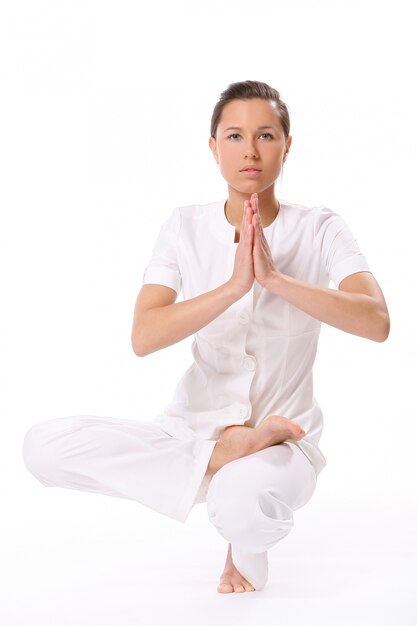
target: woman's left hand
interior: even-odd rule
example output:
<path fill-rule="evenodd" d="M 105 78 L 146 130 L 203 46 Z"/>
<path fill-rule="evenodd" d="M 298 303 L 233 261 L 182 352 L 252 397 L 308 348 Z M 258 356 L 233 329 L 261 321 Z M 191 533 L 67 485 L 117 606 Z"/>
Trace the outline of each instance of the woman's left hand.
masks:
<path fill-rule="evenodd" d="M 250 202 L 253 209 L 252 222 L 254 230 L 253 253 L 254 268 L 255 278 L 262 287 L 265 287 L 266 283 L 273 273 L 277 272 L 276 268 L 274 264 L 270 248 L 264 234 L 260 217 L 257 194 L 256 193 L 251 196 Z"/>

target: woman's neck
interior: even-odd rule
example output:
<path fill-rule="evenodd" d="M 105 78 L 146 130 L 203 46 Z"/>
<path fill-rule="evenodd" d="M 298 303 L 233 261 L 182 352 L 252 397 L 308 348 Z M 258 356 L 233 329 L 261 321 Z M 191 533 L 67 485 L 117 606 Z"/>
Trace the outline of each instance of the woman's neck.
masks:
<path fill-rule="evenodd" d="M 246 199 L 250 199 L 251 194 L 231 194 L 229 189 L 229 196 L 225 204 L 225 216 L 229 223 L 233 225 L 239 230 L 241 225 L 243 213 L 243 206 Z M 276 218 L 280 208 L 280 204 L 273 194 L 267 197 L 261 193 L 258 196 L 258 202 L 261 219 L 263 227 L 268 227 Z"/>

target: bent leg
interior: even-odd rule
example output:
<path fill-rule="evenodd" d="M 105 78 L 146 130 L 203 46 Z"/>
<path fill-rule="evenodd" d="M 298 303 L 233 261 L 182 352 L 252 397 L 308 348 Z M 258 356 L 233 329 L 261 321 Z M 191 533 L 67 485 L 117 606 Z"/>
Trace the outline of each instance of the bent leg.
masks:
<path fill-rule="evenodd" d="M 209 518 L 219 532 L 232 546 L 232 558 L 235 566 L 244 578 L 248 580 L 257 591 L 266 584 L 268 573 L 267 551 L 287 535 L 293 527 L 293 511 L 305 505 L 314 493 L 317 477 L 313 466 L 301 450 L 294 443 L 287 442 L 264 449 L 226 464 L 213 477 L 207 492 L 207 507 Z"/>
<path fill-rule="evenodd" d="M 31 427 L 25 435 L 22 452 L 26 467 L 44 486 L 57 486 L 135 500 L 152 509 L 184 523 L 200 492 L 215 442 L 207 440 L 179 440 L 167 434 L 155 423 L 107 417 L 82 415 L 58 418 L 41 422 Z"/>

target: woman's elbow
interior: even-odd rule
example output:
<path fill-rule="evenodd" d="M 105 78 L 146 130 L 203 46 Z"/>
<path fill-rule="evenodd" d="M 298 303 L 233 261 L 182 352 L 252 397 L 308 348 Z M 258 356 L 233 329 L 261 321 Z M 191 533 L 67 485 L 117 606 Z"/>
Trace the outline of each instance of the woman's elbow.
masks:
<path fill-rule="evenodd" d="M 137 333 L 133 332 L 131 336 L 131 342 L 132 348 L 136 356 L 143 357 L 147 355 L 151 352 L 146 345 L 146 342 L 144 342 L 142 336 Z"/>
<path fill-rule="evenodd" d="M 389 315 L 384 323 L 383 328 L 382 337 L 380 341 L 383 342 L 387 339 L 390 333 L 390 322 Z"/>
<path fill-rule="evenodd" d="M 373 326 L 374 333 L 371 338 L 375 341 L 381 343 L 387 340 L 390 332 L 390 318 L 388 312 L 383 312 L 379 317 L 379 321 Z"/>

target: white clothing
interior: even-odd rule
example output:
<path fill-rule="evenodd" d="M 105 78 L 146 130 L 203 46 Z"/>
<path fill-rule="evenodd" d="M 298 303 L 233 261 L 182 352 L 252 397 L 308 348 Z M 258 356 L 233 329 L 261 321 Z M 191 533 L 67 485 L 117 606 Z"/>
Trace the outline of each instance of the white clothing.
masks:
<path fill-rule="evenodd" d="M 184 523 L 193 505 L 206 500 L 210 520 L 232 547 L 233 562 L 242 575 L 258 590 L 265 585 L 268 573 L 267 550 L 288 534 L 293 526 L 292 512 L 306 503 L 313 495 L 318 474 L 327 463 L 318 446 L 322 428 L 322 413 L 313 395 L 312 373 L 321 323 L 260 286 L 256 281 L 251 291 L 196 334 L 192 346 L 194 361 L 179 381 L 173 400 L 152 423 L 89 415 L 58 418 L 34 424 L 26 434 L 23 446 L 24 461 L 29 471 L 45 485 L 83 490 L 130 499 Z M 177 207 L 162 227 L 142 282 L 166 285 L 189 299 L 214 289 L 228 280 L 232 274 L 235 254 L 234 228 L 224 216 L 225 199 L 211 204 Z M 310 208 L 281 201 L 281 208 L 274 222 L 264 230 L 277 269 L 294 278 L 327 287 L 330 279 L 338 286 L 341 280 L 352 273 L 370 270 L 343 218 L 325 207 Z M 300 442 L 286 441 L 226 464 L 211 477 L 205 475 L 214 446 L 224 428 L 233 424 L 257 425 L 269 414 L 283 415 L 298 422 L 307 434 Z"/>
<path fill-rule="evenodd" d="M 301 507 L 311 498 L 316 486 L 316 475 L 313 466 L 295 444 L 288 442 L 273 446 L 226 464 L 209 479 L 203 478 L 216 442 L 202 439 L 178 440 L 165 433 L 157 424 L 116 418 L 83 415 L 58 418 L 34 424 L 26 434 L 23 446 L 23 455 L 26 468 L 45 486 L 57 486 L 135 500 L 156 511 L 183 522 L 194 504 L 205 501 L 207 494 L 207 509 L 209 518 L 221 536 L 231 543 L 233 561 L 239 572 L 259 591 L 266 585 L 268 574 L 267 551 L 290 532 L 294 524 L 292 512 Z"/>
<path fill-rule="evenodd" d="M 57 486 L 135 500 L 152 509 L 184 523 L 194 504 L 204 501 L 209 479 L 204 480 L 204 496 L 201 485 L 216 442 L 199 439 L 191 441 L 178 440 L 166 434 L 157 424 L 125 419 L 87 415 L 55 418 L 41 422 L 32 426 L 25 435 L 23 446 L 23 456 L 26 467 L 44 486 Z"/>
<path fill-rule="evenodd" d="M 294 420 L 305 430 L 306 436 L 296 444 L 313 464 L 317 474 L 325 467 L 326 460 L 318 446 L 323 427 L 322 412 L 313 394 L 312 370 L 322 323 L 261 286 L 255 280 L 251 290 L 210 323 L 195 333 L 191 350 L 195 360 L 179 381 L 173 399 L 154 420 L 168 433 L 180 439 L 202 438 L 216 441 L 225 427 L 234 424 L 245 424 L 255 427 L 269 414 L 278 414 Z M 209 204 L 176 207 L 162 226 L 153 249 L 152 257 L 143 274 L 143 284 L 162 284 L 182 293 L 185 301 L 217 288 L 232 276 L 237 245 L 234 241 L 235 227 L 225 218 L 225 198 Z M 271 250 L 274 264 L 280 272 L 299 280 L 325 287 L 332 281 L 337 287 L 344 278 L 353 273 L 371 270 L 346 223 L 337 213 L 324 206 L 310 207 L 280 200 L 280 209 L 274 221 L 263 230 Z"/>

